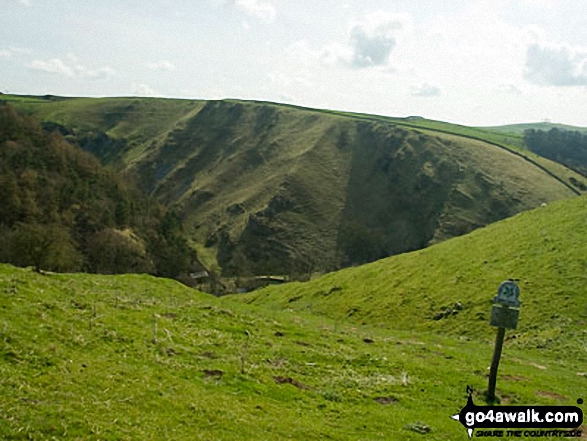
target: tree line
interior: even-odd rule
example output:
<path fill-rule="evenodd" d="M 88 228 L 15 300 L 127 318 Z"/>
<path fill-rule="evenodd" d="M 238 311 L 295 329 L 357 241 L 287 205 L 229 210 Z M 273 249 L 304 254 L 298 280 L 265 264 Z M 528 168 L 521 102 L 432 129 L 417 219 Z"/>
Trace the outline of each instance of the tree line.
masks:
<path fill-rule="evenodd" d="M 571 131 L 555 128 L 546 131 L 531 129 L 526 130 L 524 134 L 524 139 L 529 149 L 539 155 L 560 163 L 574 170 L 587 178 L 587 133 L 583 133 L 578 131 Z"/>
<path fill-rule="evenodd" d="M 19 113 L 5 102 L 0 107 L 0 261 L 21 266 L 32 266 L 38 271 L 44 270 L 65 272 L 80 271 L 108 274 L 136 272 L 175 278 L 186 283 L 190 281 L 188 274 L 200 266 L 196 254 L 188 245 L 183 235 L 179 216 L 144 195 L 118 173 L 102 166 L 94 156 L 68 143 L 58 131 L 46 132 L 34 118 Z"/>

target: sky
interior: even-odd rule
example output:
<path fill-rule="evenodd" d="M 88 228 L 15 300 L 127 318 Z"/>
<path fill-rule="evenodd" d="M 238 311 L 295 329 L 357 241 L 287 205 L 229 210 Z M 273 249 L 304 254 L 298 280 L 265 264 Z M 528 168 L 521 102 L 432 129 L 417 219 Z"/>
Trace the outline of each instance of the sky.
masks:
<path fill-rule="evenodd" d="M 587 127 L 587 2 L 576 0 L 163 0 L 0 0 L 0 92 L 14 94 L 81 96 L 147 96 L 200 99 L 233 98 L 268 101 L 401 117 L 417 116 L 475 126 L 548 121 Z"/>

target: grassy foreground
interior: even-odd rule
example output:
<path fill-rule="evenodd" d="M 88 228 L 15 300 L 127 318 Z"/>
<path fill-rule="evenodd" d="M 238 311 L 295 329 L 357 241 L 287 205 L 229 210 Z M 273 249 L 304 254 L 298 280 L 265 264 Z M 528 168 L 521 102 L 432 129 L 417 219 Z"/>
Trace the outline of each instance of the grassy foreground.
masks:
<path fill-rule="evenodd" d="M 467 439 L 463 428 L 448 417 L 464 406 L 466 384 L 481 392 L 486 386 L 486 376 L 493 345 L 481 340 L 386 330 L 365 325 L 356 327 L 307 314 L 267 310 L 237 303 L 231 298 L 218 299 L 193 291 L 173 281 L 138 275 L 118 276 L 40 274 L 0 264 L 0 439 L 140 439 L 262 440 L 300 439 L 372 440 Z M 568 357 L 517 348 L 506 341 L 497 389 L 503 403 L 533 404 L 548 403 L 574 404 L 586 385 L 584 353 Z M 490 328 L 486 321 L 472 323 L 476 328 Z"/>

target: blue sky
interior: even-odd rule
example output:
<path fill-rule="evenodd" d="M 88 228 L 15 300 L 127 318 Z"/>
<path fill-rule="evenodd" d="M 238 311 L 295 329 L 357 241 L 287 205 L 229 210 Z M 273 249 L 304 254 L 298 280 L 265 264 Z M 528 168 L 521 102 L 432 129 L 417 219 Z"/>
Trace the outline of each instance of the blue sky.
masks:
<path fill-rule="evenodd" d="M 81 96 L 153 96 L 210 99 L 237 98 L 285 102 L 311 107 L 330 108 L 397 116 L 413 115 L 471 125 L 487 125 L 548 120 L 587 127 L 587 2 L 568 0 L 412 0 L 408 1 L 350 0 L 154 0 L 150 1 L 120 0 L 0 0 L 0 92 Z"/>

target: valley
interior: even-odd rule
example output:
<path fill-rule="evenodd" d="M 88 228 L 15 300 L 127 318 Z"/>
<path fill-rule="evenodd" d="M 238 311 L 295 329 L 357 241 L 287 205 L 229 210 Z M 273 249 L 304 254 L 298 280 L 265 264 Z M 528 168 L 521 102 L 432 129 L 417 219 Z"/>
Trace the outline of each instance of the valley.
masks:
<path fill-rule="evenodd" d="M 15 441 L 426 441 L 587 439 L 587 25 L 587 2 L 543 0 L 401 1 L 285 1 L 279 0 L 129 1 L 4 0 L 0 10 L 0 440 Z"/>
<path fill-rule="evenodd" d="M 44 121 L 45 126 L 62 131 L 65 138 L 98 156 L 102 162 L 134 177 L 151 196 L 179 214 L 190 241 L 210 267 L 218 267 L 225 276 L 285 274 L 295 278 L 302 274 L 323 273 L 423 248 L 546 203 L 580 194 L 587 188 L 587 179 L 556 163 L 533 154 L 518 145 L 520 139 L 485 130 L 414 118 L 402 119 L 301 108 L 262 102 L 173 100 L 137 98 L 107 98 L 13 97 L 4 95 L 2 99 Z"/>
<path fill-rule="evenodd" d="M 520 327 L 507 333 L 496 387 L 500 405 L 573 405 L 585 390 L 586 366 L 587 197 L 576 184 L 585 179 L 559 164 L 540 158 L 509 140 L 479 139 L 482 130 L 426 121 L 383 121 L 378 117 L 336 115 L 329 112 L 254 103 L 116 99 L 100 100 L 13 97 L 14 106 L 41 119 L 64 153 L 79 145 L 100 158 L 107 169 L 90 162 L 98 176 L 127 176 L 169 210 L 153 233 L 183 250 L 179 231 L 187 233 L 200 258 L 208 258 L 227 275 L 275 273 L 298 274 L 330 272 L 307 282 L 291 282 L 241 294 L 214 297 L 168 279 L 141 274 L 105 275 L 51 272 L 0 264 L 0 412 L 0 437 L 7 439 L 406 439 L 458 440 L 467 436 L 461 425 L 449 418 L 465 405 L 469 385 L 477 404 L 483 404 L 495 330 L 489 324 L 491 301 L 500 282 L 512 278 L 522 288 Z M 30 148 L 24 131 L 10 144 L 13 163 L 20 149 Z M 148 224 L 140 221 L 104 221 L 111 230 Z M 34 148 L 41 149 L 46 135 L 35 129 Z M 68 210 L 78 210 L 62 203 L 62 222 L 73 222 Z M 133 209 L 139 215 L 152 206 L 143 200 Z M 162 254 L 161 263 L 173 266 L 172 254 Z M 109 190 L 119 201 L 132 199 Z M 27 158 L 42 173 L 51 172 Z"/>

